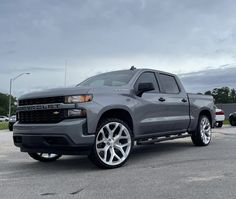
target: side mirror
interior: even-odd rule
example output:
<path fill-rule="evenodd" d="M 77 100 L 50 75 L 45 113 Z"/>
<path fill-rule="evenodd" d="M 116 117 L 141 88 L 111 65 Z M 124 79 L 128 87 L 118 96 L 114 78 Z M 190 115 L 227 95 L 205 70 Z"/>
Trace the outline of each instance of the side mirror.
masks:
<path fill-rule="evenodd" d="M 137 94 L 138 96 L 142 96 L 143 93 L 146 92 L 153 90 L 155 90 L 153 83 L 139 83 L 138 85 L 138 89 Z"/>

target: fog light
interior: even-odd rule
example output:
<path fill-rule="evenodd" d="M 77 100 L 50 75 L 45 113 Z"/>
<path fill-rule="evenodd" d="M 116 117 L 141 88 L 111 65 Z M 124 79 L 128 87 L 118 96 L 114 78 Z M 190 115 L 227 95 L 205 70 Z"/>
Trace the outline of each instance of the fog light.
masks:
<path fill-rule="evenodd" d="M 82 109 L 72 109 L 68 110 L 68 117 L 86 117 L 86 110 Z"/>

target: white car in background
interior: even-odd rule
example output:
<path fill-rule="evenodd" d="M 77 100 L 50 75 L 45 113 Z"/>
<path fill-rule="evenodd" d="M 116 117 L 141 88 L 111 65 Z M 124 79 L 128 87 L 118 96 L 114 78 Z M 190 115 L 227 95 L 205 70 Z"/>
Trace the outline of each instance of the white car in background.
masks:
<path fill-rule="evenodd" d="M 5 122 L 9 121 L 9 118 L 5 116 L 0 115 L 0 122 Z"/>
<path fill-rule="evenodd" d="M 215 121 L 216 119 L 215 127 L 221 128 L 223 125 L 223 123 L 225 119 L 225 115 L 223 110 L 216 107 L 215 108 Z"/>

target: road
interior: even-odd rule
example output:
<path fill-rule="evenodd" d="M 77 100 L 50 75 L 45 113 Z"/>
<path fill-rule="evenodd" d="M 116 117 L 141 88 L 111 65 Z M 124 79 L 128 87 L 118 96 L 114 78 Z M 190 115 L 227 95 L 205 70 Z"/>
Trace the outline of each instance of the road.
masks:
<path fill-rule="evenodd" d="M 193 146 L 189 138 L 165 142 L 147 146 L 139 146 L 135 148 L 127 164 L 121 168 L 110 170 L 101 170 L 95 167 L 86 157 L 80 156 L 65 156 L 56 162 L 50 163 L 40 163 L 29 158 L 27 154 L 19 152 L 19 149 L 13 146 L 12 139 L 12 133 L 5 130 L 0 132 L 0 199 L 17 198 L 28 199 L 37 198 L 97 198 L 106 199 L 104 198 L 121 199 L 128 198 L 132 199 L 137 198 L 157 198 L 178 199 L 176 198 L 199 199 L 207 198 L 209 199 L 236 198 L 236 174 L 235 170 L 236 162 L 236 128 L 227 126 L 220 129 L 214 129 L 214 134 L 211 144 L 207 147 L 197 147 Z"/>

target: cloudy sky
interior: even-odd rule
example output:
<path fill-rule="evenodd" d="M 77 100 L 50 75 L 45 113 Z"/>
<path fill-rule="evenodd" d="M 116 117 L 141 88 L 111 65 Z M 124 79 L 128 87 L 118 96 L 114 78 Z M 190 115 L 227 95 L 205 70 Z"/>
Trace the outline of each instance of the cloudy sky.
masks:
<path fill-rule="evenodd" d="M 92 75 L 102 72 L 128 68 L 133 65 L 139 68 L 148 67 L 180 74 L 188 91 L 200 91 L 219 86 L 227 86 L 236 87 L 236 0 L 129 0 L 36 0 L 0 0 L 0 92 L 9 92 L 9 79 L 23 72 L 28 72 L 32 74 L 17 79 L 14 83 L 14 94 L 18 96 L 26 92 L 47 88 L 64 86 L 64 74 L 65 62 L 67 62 L 67 85 L 73 85 Z"/>

